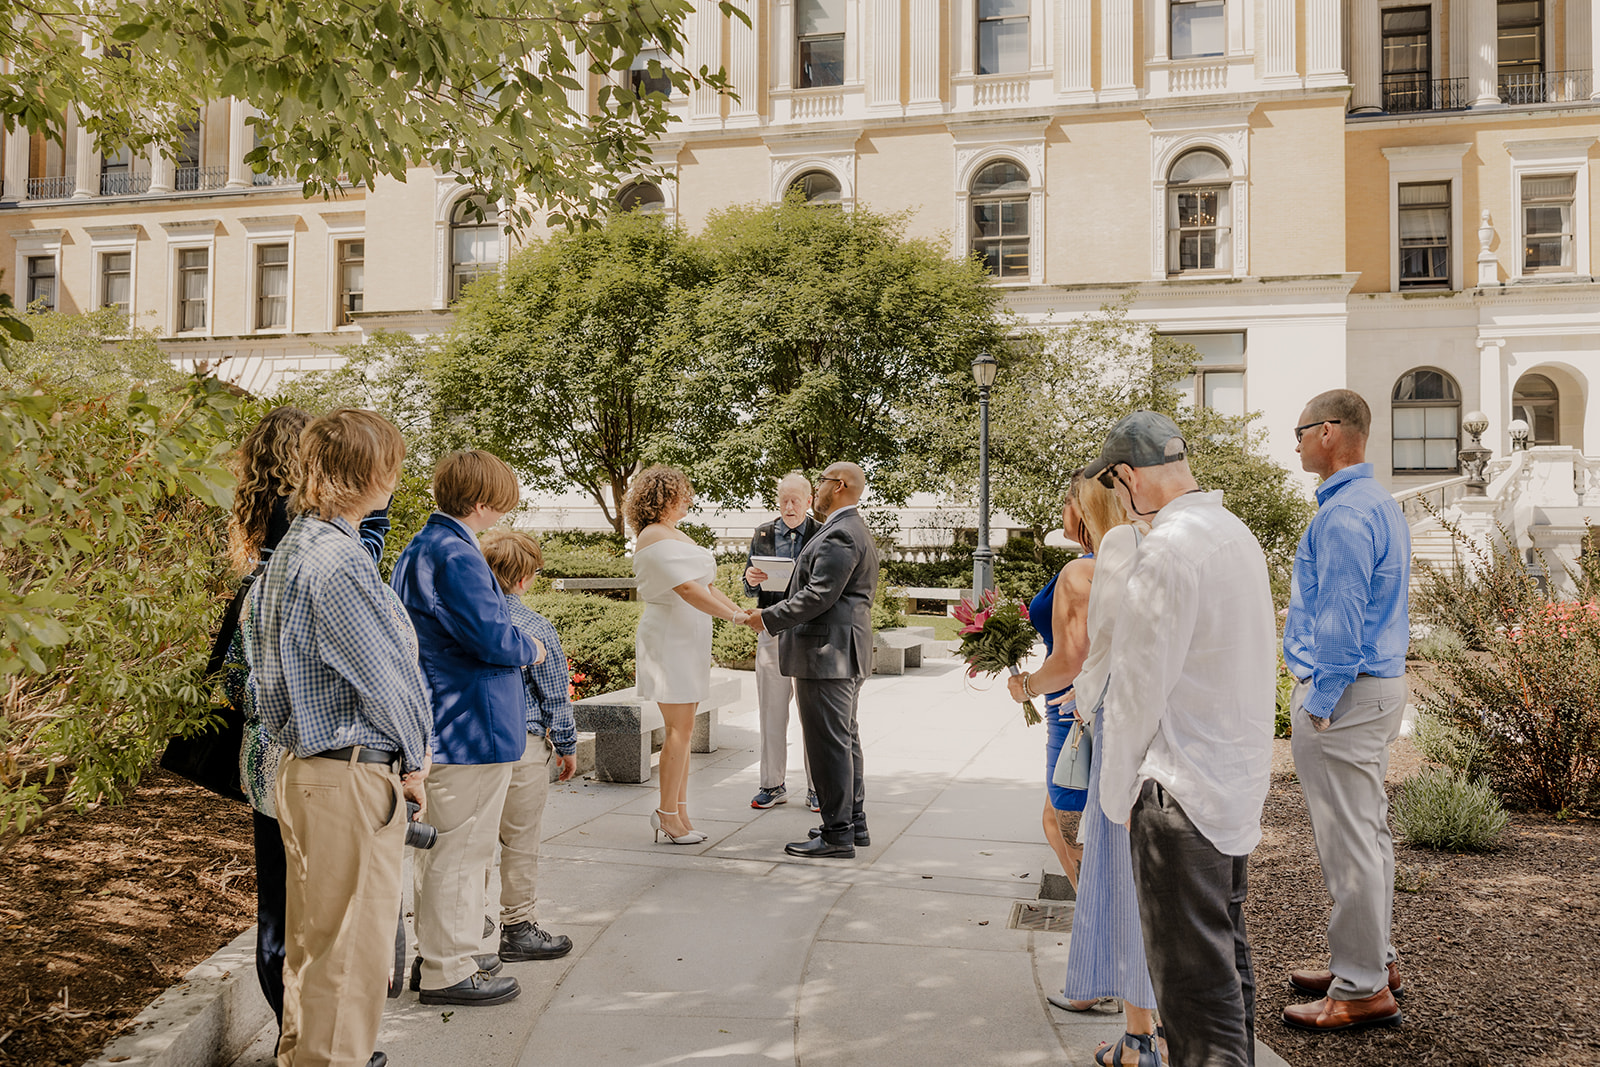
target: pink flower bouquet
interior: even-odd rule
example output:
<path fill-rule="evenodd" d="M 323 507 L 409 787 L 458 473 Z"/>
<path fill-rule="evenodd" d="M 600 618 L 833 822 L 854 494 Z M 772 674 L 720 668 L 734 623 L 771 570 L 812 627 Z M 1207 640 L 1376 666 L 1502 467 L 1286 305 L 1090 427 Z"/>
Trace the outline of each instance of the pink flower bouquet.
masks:
<path fill-rule="evenodd" d="M 1014 675 L 1018 673 L 1018 664 L 1031 653 L 1038 635 L 1030 623 L 1026 606 L 1013 601 L 999 599 L 993 590 L 983 592 L 976 605 L 963 598 L 952 614 L 963 625 L 959 631 L 961 642 L 959 653 L 969 666 L 968 677 L 975 677 L 981 672 L 991 678 L 1005 670 Z M 1043 721 L 1032 700 L 1023 702 L 1024 722 L 1030 726 Z"/>

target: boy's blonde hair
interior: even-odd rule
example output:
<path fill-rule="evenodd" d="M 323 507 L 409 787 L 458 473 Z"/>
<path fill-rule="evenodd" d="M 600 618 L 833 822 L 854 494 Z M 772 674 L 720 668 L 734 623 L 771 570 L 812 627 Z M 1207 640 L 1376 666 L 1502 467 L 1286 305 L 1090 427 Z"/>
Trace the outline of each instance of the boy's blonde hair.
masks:
<path fill-rule="evenodd" d="M 395 485 L 407 449 L 400 431 L 384 417 L 370 410 L 339 408 L 310 422 L 301 433 L 299 446 L 301 481 L 290 498 L 290 511 L 311 513 L 327 521 L 351 510 L 380 485 Z"/>
<path fill-rule="evenodd" d="M 457 519 L 467 516 L 481 503 L 496 511 L 509 512 L 516 508 L 520 500 L 520 487 L 513 469 L 501 458 L 483 450 L 452 452 L 440 459 L 433 473 L 432 490 L 437 509 Z"/>
<path fill-rule="evenodd" d="M 481 534 L 480 542 L 486 561 L 504 593 L 511 594 L 521 583 L 537 574 L 543 567 L 542 553 L 538 541 L 528 533 L 504 527 L 494 527 Z"/>

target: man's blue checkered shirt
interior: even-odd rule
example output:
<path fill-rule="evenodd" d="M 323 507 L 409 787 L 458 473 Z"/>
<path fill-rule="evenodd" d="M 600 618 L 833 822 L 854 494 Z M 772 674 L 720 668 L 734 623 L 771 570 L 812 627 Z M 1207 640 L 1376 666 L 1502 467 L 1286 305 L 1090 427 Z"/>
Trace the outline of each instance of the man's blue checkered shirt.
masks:
<path fill-rule="evenodd" d="M 532 733 L 548 737 L 556 752 L 561 755 L 574 754 L 576 747 L 576 728 L 570 700 L 570 684 L 569 665 L 554 627 L 547 619 L 528 608 L 517 597 L 508 595 L 506 599 L 511 621 L 521 632 L 543 644 L 547 652 L 542 663 L 525 668 L 524 675 L 528 729 Z"/>
<path fill-rule="evenodd" d="M 330 522 L 303 514 L 294 520 L 251 593 L 250 683 L 257 712 L 278 743 L 301 758 L 354 744 L 403 753 L 402 770 L 420 769 L 430 746 L 433 723 L 431 706 L 416 652 L 416 639 L 403 607 L 383 580 L 351 524 L 339 517 Z"/>

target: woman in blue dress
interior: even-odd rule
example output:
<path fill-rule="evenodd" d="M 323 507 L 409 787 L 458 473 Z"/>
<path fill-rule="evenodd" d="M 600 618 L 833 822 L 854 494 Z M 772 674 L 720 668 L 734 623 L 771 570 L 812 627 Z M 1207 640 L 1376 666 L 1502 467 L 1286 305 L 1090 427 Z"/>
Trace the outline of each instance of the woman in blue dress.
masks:
<path fill-rule="evenodd" d="M 1047 656 L 1038 670 L 1014 675 L 1007 681 L 1014 700 L 1046 698 L 1045 720 L 1047 727 L 1045 774 L 1047 797 L 1043 812 L 1043 832 L 1076 891 L 1084 849 L 1078 844 L 1078 824 L 1089 793 L 1056 786 L 1052 781 L 1054 768 L 1075 716 L 1072 681 L 1080 670 L 1087 650 L 1086 610 L 1094 564 L 1090 554 L 1069 562 L 1029 603 L 1029 618 L 1045 644 Z M 1070 494 L 1063 507 L 1063 529 L 1087 546 L 1086 536 L 1074 499 Z"/>

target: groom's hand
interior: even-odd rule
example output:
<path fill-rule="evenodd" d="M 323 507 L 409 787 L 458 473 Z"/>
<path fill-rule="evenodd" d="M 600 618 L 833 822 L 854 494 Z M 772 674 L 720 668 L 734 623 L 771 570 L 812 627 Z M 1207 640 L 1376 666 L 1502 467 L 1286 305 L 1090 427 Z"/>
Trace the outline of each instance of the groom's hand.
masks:
<path fill-rule="evenodd" d="M 761 611 L 757 610 L 748 612 L 743 622 L 753 630 L 758 633 L 766 632 Z"/>

